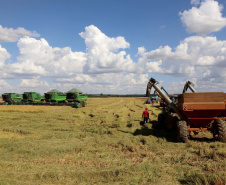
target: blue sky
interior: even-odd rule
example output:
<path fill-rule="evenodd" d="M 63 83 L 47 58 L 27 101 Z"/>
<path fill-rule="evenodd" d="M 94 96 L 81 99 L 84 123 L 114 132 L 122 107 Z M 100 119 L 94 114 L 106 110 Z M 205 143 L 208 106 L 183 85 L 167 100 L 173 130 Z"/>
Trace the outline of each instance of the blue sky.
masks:
<path fill-rule="evenodd" d="M 81 1 L 59 0 L 52 1 L 48 0 L 10 0 L 6 1 L 0 0 L 0 57 L 1 70 L 0 80 L 2 84 L 0 93 L 12 91 L 20 93 L 33 90 L 43 93 L 55 88 L 65 92 L 73 88 L 78 88 L 87 93 L 118 93 L 123 94 L 144 93 L 149 78 L 154 77 L 171 93 L 180 93 L 186 80 L 192 80 L 199 91 L 225 91 L 226 76 L 224 75 L 226 64 L 226 43 L 226 9 L 226 1 L 220 0 L 160 0 L 156 1 L 144 0 L 139 1 L 131 0 L 85 0 Z M 24 30 L 18 30 L 19 26 Z"/>
<path fill-rule="evenodd" d="M 85 43 L 78 34 L 83 31 L 86 26 L 93 25 L 97 27 L 103 32 L 110 37 L 124 36 L 131 45 L 132 54 L 136 54 L 138 47 L 145 45 L 149 49 L 154 49 L 162 45 L 177 45 L 179 41 L 187 36 L 186 30 L 182 27 L 180 19 L 178 15 L 179 12 L 189 8 L 191 5 L 189 1 L 174 0 L 150 1 L 145 0 L 141 1 L 125 0 L 121 1 L 117 0 L 87 0 L 79 1 L 65 0 L 67 1 L 57 0 L 53 1 L 49 0 L 42 0 L 36 1 L 24 0 L 16 1 L 9 0 L 1 3 L 0 20 L 3 27 L 13 28 L 22 27 L 28 30 L 35 30 L 54 47 L 62 47 L 71 46 L 72 50 L 85 51 Z M 176 36 L 175 40 L 175 32 L 179 32 Z"/>

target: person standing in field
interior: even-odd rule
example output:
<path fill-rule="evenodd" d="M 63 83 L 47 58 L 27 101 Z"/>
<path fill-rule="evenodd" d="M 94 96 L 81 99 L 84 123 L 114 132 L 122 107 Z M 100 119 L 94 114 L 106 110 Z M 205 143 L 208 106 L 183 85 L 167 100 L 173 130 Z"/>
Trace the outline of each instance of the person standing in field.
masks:
<path fill-rule="evenodd" d="M 143 124 L 147 123 L 148 119 L 149 119 L 149 115 L 148 108 L 145 108 L 144 112 L 143 110 L 142 118 L 144 118 Z"/>

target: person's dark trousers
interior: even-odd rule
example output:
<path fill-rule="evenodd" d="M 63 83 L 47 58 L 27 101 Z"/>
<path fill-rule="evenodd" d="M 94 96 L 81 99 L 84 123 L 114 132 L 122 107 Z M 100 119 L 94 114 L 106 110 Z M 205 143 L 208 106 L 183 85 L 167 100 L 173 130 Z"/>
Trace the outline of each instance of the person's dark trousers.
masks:
<path fill-rule="evenodd" d="M 148 122 L 148 117 L 144 117 L 144 124 Z"/>

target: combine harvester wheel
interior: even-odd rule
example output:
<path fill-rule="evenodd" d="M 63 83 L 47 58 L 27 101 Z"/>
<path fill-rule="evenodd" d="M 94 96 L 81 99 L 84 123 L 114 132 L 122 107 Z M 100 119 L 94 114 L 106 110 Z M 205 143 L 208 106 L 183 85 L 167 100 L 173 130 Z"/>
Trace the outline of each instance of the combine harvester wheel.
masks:
<path fill-rule="evenodd" d="M 87 102 L 83 101 L 82 106 L 83 107 L 87 107 Z"/>

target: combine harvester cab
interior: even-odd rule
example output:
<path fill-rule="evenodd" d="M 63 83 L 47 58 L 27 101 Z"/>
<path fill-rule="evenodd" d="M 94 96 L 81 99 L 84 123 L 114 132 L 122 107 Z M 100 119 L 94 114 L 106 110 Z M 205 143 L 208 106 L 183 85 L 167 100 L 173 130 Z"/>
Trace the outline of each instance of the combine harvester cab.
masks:
<path fill-rule="evenodd" d="M 38 93 L 34 92 L 24 92 L 23 97 L 23 104 L 36 104 L 43 103 L 44 101 L 44 96 L 42 96 Z"/>
<path fill-rule="evenodd" d="M 4 102 L 3 104 L 8 105 L 16 104 L 15 105 L 21 104 L 22 99 L 22 95 L 21 94 L 11 93 L 4 93 L 3 95 L 2 93 L 2 98 Z"/>
<path fill-rule="evenodd" d="M 45 97 L 46 104 L 55 104 L 62 103 L 66 101 L 66 94 L 63 93 L 55 89 L 52 90 L 48 92 L 44 94 L 46 95 L 44 95 Z"/>
<path fill-rule="evenodd" d="M 226 106 L 225 101 L 225 93 L 221 92 L 204 92 L 198 93 L 200 92 L 185 93 L 178 96 L 178 104 L 176 104 L 165 94 L 163 90 L 159 88 L 155 79 L 151 78 L 149 82 L 147 88 L 150 93 L 152 87 L 154 87 L 161 97 L 166 101 L 168 105 L 171 109 L 165 109 L 170 111 L 165 111 L 158 115 L 158 123 L 161 125 L 168 125 L 168 127 L 174 128 L 174 125 L 177 129 L 177 135 L 178 141 L 183 142 L 188 142 L 188 136 L 193 132 L 196 134 L 202 131 L 212 131 L 214 138 L 222 142 L 226 142 L 226 126 L 224 120 L 220 116 L 225 113 Z"/>
<path fill-rule="evenodd" d="M 87 105 L 87 95 L 83 94 L 82 92 L 75 88 L 67 92 L 66 97 L 66 101 L 70 104 L 75 104 L 76 109 L 77 108 L 82 107 L 86 107 Z"/>

